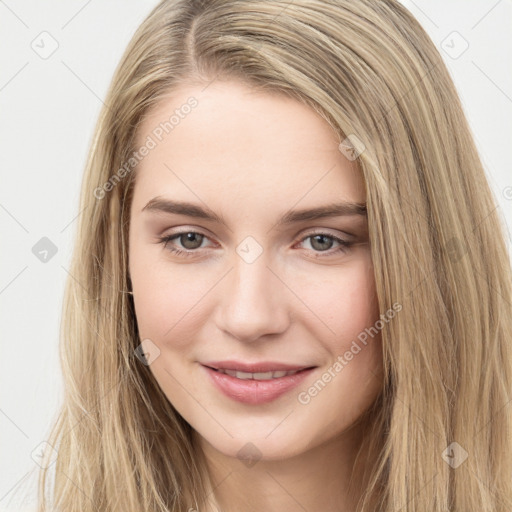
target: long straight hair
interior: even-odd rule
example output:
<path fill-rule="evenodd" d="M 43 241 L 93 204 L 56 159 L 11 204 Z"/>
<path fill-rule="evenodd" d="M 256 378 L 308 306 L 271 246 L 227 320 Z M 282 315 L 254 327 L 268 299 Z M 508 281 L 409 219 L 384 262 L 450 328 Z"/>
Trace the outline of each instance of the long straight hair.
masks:
<path fill-rule="evenodd" d="M 65 388 L 64 400 L 47 441 L 58 453 L 55 464 L 39 474 L 39 510 L 140 512 L 201 510 L 210 487 L 204 459 L 193 444 L 193 430 L 170 403 L 147 368 L 135 355 L 139 340 L 128 272 L 128 224 L 136 167 L 120 170 L 133 155 L 138 125 L 151 108 L 178 86 L 208 84 L 214 80 L 237 80 L 264 92 L 282 94 L 310 106 L 330 124 L 342 143 L 349 141 L 359 154 L 356 160 L 365 181 L 370 240 L 380 312 L 399 301 L 402 312 L 382 330 L 384 381 L 364 442 L 370 455 L 364 460 L 368 484 L 357 509 L 362 512 L 410 510 L 436 512 L 504 512 L 512 510 L 512 324 L 511 269 L 505 241 L 505 230 L 452 80 L 434 44 L 414 17 L 396 0 L 165 0 L 157 5 L 137 30 L 115 72 L 94 135 L 82 183 L 79 220 L 62 315 L 60 351 Z"/>

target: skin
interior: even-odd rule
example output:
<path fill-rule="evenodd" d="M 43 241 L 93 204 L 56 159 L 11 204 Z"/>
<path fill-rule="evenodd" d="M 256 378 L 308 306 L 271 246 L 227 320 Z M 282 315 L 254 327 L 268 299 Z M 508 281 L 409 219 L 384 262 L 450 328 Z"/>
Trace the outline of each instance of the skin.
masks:
<path fill-rule="evenodd" d="M 306 105 L 281 95 L 257 92 L 242 83 L 216 81 L 205 89 L 196 85 L 176 90 L 147 114 L 137 132 L 140 146 L 155 128 L 193 95 L 199 103 L 138 165 L 129 228 L 129 267 L 140 339 L 150 339 L 160 352 L 149 368 L 170 402 L 195 430 L 197 446 L 204 451 L 216 489 L 200 510 L 214 510 L 213 501 L 225 511 L 354 510 L 358 494 L 348 494 L 348 483 L 363 430 L 356 423 L 382 390 L 382 358 L 380 334 L 368 339 L 368 343 L 307 405 L 298 402 L 298 394 L 312 386 L 361 333 L 379 318 L 366 217 L 356 215 L 332 217 L 277 228 L 278 217 L 292 209 L 311 208 L 342 200 L 365 203 L 365 185 L 355 163 L 337 149 L 340 141 L 327 122 Z M 276 361 L 317 367 L 303 384 L 268 404 L 252 405 L 232 400 L 214 387 L 199 362 L 228 359 L 247 361 Z M 213 221 L 181 215 L 141 210 L 155 196 L 205 205 L 226 219 L 227 227 Z M 263 251 L 250 265 L 235 250 L 248 235 L 255 239 Z M 255 445 L 261 458 L 251 466 L 236 455 L 248 443 Z M 337 250 L 341 245 L 330 237 L 316 244 L 312 237 L 319 232 L 356 242 L 343 252 Z M 206 235 L 189 241 L 186 236 L 176 238 L 166 246 L 158 238 L 182 230 Z M 170 253 L 169 246 L 196 252 L 190 258 Z M 356 490 L 362 491 L 358 475 L 354 474 Z"/>

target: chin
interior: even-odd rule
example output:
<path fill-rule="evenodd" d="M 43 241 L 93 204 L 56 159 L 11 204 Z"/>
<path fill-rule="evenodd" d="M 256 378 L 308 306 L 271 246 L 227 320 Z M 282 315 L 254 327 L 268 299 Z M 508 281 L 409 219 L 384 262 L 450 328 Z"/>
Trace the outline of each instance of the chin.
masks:
<path fill-rule="evenodd" d="M 204 435 L 196 431 L 213 449 L 227 457 L 237 458 L 243 462 L 249 467 L 259 460 L 276 461 L 291 458 L 308 450 L 312 446 L 312 442 L 299 433 L 308 431 L 295 424 L 287 429 L 278 425 L 282 421 L 282 417 L 278 421 L 274 421 L 264 429 L 249 429 L 243 426 L 238 430 L 231 427 L 230 432 L 232 437 L 224 431 L 222 435 L 214 436 L 210 430 Z"/>

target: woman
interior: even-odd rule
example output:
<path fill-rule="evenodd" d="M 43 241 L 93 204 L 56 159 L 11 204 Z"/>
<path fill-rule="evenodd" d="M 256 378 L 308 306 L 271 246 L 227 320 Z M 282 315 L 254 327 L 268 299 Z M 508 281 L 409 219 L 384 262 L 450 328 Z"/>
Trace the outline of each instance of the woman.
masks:
<path fill-rule="evenodd" d="M 511 275 L 502 226 L 453 83 L 434 45 L 414 18 L 395 0 L 200 1 L 162 1 L 138 29 L 115 74 L 96 132 L 82 186 L 80 222 L 63 316 L 62 358 L 67 396 L 49 441 L 58 453 L 50 510 L 199 511 L 265 510 L 422 511 L 506 511 L 512 507 L 512 420 Z M 40 479 L 41 511 L 46 509 L 47 470 Z"/>

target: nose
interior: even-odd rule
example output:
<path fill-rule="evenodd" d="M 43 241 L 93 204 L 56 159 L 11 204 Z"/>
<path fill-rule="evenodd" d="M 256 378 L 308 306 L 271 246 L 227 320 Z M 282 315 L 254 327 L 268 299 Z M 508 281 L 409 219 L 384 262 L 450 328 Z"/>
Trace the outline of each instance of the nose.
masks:
<path fill-rule="evenodd" d="M 235 254 L 234 259 L 234 267 L 225 278 L 223 286 L 220 290 L 221 299 L 216 313 L 216 323 L 218 328 L 242 342 L 251 342 L 259 339 L 266 335 L 283 333 L 288 327 L 289 323 L 288 301 L 291 294 L 282 280 L 278 277 L 279 273 L 269 267 L 269 261 L 261 255 L 256 261 L 249 263 Z"/>

